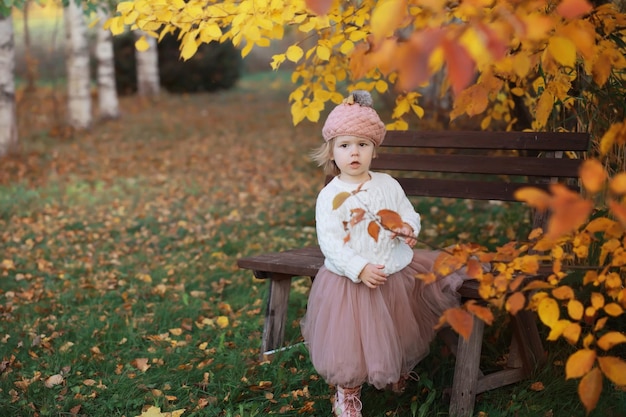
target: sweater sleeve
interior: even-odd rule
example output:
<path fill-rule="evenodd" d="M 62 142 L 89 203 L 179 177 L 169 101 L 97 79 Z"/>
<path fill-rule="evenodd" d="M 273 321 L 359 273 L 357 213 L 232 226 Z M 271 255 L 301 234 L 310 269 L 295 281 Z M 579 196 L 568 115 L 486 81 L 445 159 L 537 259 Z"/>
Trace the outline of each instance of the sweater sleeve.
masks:
<path fill-rule="evenodd" d="M 332 201 L 335 195 L 332 191 L 326 190 L 322 190 L 317 200 L 316 207 L 316 228 L 318 241 L 322 252 L 326 259 L 326 264 L 330 263 L 330 269 L 334 272 L 347 277 L 356 283 L 360 282 L 359 275 L 369 261 L 356 253 L 345 240 L 346 233 L 339 210 L 332 210 Z"/>

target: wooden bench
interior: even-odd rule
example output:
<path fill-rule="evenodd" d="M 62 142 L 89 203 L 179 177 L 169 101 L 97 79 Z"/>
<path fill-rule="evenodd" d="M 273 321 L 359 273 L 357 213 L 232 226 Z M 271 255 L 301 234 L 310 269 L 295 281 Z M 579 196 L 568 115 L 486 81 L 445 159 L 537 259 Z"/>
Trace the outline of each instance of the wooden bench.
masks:
<path fill-rule="evenodd" d="M 514 192 L 521 187 L 531 185 L 547 189 L 548 182 L 567 181 L 573 189 L 577 189 L 578 168 L 589 145 L 589 135 L 583 133 L 443 131 L 439 132 L 389 131 L 372 165 L 373 170 L 389 172 L 397 179 L 409 196 L 416 196 L 486 200 L 515 201 Z M 529 375 L 544 358 L 544 352 L 534 316 L 528 312 L 520 312 L 510 320 L 513 334 L 508 364 L 504 369 L 485 375 L 479 370 L 484 324 L 481 320 L 475 318 L 473 331 L 468 341 L 458 337 L 454 377 L 451 394 L 450 415 L 458 417 L 472 416 L 476 394 L 520 381 Z M 256 278 L 269 280 L 269 291 L 261 349 L 261 355 L 281 347 L 283 343 L 291 279 L 300 276 L 314 277 L 325 259 L 318 247 L 306 247 L 280 252 L 263 254 L 239 259 L 237 263 L 240 268 L 252 270 Z M 460 290 L 461 297 L 478 298 L 476 282 L 467 281 Z M 534 215 L 533 227 L 545 225 L 546 216 Z M 576 152 L 580 159 L 568 158 L 568 152 Z"/>

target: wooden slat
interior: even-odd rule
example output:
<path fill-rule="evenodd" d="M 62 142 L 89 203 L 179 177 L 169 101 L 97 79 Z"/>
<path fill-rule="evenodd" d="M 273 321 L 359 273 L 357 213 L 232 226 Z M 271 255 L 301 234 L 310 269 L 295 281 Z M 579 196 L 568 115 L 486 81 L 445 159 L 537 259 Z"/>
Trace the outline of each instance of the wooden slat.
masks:
<path fill-rule="evenodd" d="M 582 160 L 577 159 L 524 157 L 514 156 L 510 157 L 502 156 L 467 155 L 417 155 L 380 153 L 372 162 L 372 170 L 386 170 L 432 172 L 468 174 L 503 175 L 559 177 L 578 177 L 578 170 Z"/>
<path fill-rule="evenodd" d="M 306 248 L 282 252 L 264 254 L 238 259 L 237 264 L 240 268 L 253 270 L 256 277 L 262 279 L 275 278 L 274 274 L 281 274 L 285 277 L 294 276 L 315 276 L 319 268 L 323 265 L 324 259 L 322 254 L 319 248 Z"/>
<path fill-rule="evenodd" d="M 493 132 L 471 131 L 388 131 L 382 146 L 397 147 L 478 149 L 509 150 L 566 151 L 575 151 L 584 152 L 588 150 L 590 134 L 584 133 L 558 132 Z"/>
<path fill-rule="evenodd" d="M 548 191 L 548 184 L 522 183 L 490 182 L 480 181 L 418 178 L 396 178 L 405 191 L 406 195 L 413 196 L 484 200 L 517 201 L 514 196 L 515 191 L 522 187 L 531 186 Z M 576 189 L 570 186 L 569 189 Z"/>

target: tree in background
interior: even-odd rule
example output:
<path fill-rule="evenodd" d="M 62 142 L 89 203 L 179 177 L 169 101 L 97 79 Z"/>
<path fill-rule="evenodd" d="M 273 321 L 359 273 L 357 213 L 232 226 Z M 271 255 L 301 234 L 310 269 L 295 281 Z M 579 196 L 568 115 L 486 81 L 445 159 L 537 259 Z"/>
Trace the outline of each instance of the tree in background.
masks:
<path fill-rule="evenodd" d="M 68 125 L 75 129 L 88 129 L 92 123 L 92 109 L 90 89 L 89 53 L 86 22 L 81 2 L 70 0 L 64 8 L 64 17 L 66 36 L 66 43 L 65 47 L 66 53 L 67 84 L 68 100 Z"/>
<path fill-rule="evenodd" d="M 153 37 L 146 37 L 142 31 L 135 31 L 138 47 L 135 51 L 137 75 L 137 90 L 139 95 L 146 97 L 158 95 L 160 91 L 160 84 L 158 62 L 158 57 L 157 40 Z"/>
<path fill-rule="evenodd" d="M 11 12 L 11 8 L 0 4 L 0 126 L 2 127 L 0 131 L 0 156 L 3 156 L 17 148 L 18 142 L 15 96 L 14 65 L 15 67 L 15 49 L 13 33 L 13 26 Z"/>
<path fill-rule="evenodd" d="M 97 61 L 98 108 L 100 119 L 114 119 L 120 116 L 119 104 L 116 85 L 114 59 L 112 36 L 110 31 L 104 29 L 104 25 L 110 14 L 110 10 L 108 4 L 102 4 L 97 10 L 98 22 L 96 26 L 96 40 L 95 53 Z"/>

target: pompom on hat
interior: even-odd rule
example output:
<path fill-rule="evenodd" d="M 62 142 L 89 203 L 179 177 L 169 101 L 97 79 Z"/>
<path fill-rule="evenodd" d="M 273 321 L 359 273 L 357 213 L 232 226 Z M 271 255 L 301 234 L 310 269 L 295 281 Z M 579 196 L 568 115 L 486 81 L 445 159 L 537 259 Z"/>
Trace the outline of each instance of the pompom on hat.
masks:
<path fill-rule="evenodd" d="M 386 130 L 384 124 L 377 113 L 372 107 L 373 101 L 369 92 L 362 90 L 355 90 L 340 104 L 333 109 L 328 116 L 322 130 L 322 134 L 325 141 L 329 141 L 339 136 L 353 136 L 371 140 L 376 146 L 380 146 L 384 139 Z"/>

